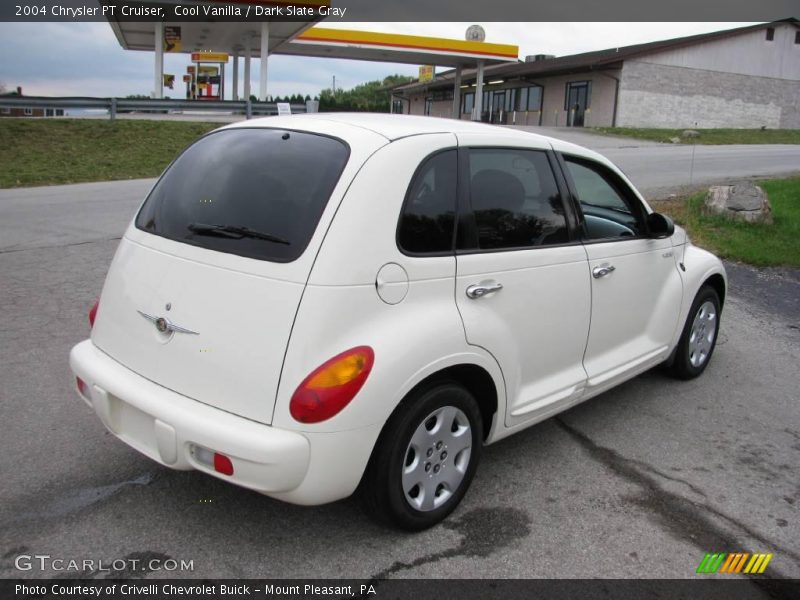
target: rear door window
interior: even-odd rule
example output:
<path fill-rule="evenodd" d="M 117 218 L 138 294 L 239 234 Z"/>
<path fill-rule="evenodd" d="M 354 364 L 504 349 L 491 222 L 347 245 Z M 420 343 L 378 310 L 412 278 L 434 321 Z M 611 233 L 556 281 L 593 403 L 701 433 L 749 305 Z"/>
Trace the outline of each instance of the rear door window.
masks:
<path fill-rule="evenodd" d="M 136 218 L 136 228 L 167 238 L 216 251 L 276 262 L 291 262 L 302 254 L 309 242 L 349 156 L 349 150 L 344 142 L 321 135 L 267 128 L 240 128 L 220 131 L 201 138 L 176 159 L 153 189 Z"/>
<path fill-rule="evenodd" d="M 470 200 L 477 237 L 477 245 L 480 250 L 525 248 L 568 243 L 569 238 L 564 207 L 550 164 L 545 153 L 541 151 L 518 149 L 485 149 L 471 148 L 469 152 Z"/>

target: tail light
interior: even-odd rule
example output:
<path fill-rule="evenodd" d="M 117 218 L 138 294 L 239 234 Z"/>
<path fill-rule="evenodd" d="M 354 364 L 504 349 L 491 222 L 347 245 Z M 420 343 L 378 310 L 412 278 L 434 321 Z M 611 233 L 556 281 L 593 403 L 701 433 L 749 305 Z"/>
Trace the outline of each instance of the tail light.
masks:
<path fill-rule="evenodd" d="M 222 474 L 230 476 L 234 474 L 234 468 L 231 461 L 229 457 L 219 453 L 214 453 L 213 462 L 214 470 Z"/>
<path fill-rule="evenodd" d="M 99 306 L 99 297 L 94 303 L 91 308 L 88 315 L 90 327 L 93 327 L 96 317 Z"/>
<path fill-rule="evenodd" d="M 374 352 L 369 346 L 360 346 L 346 351 L 330 359 L 307 376 L 294 393 L 290 402 L 290 413 L 295 420 L 304 423 L 317 423 L 333 417 L 346 407 L 359 391 L 367 379 L 374 362 Z"/>
<path fill-rule="evenodd" d="M 88 386 L 85 381 L 80 378 L 81 377 L 76 377 L 76 383 L 80 394 L 87 399 L 91 397 L 90 396 Z"/>

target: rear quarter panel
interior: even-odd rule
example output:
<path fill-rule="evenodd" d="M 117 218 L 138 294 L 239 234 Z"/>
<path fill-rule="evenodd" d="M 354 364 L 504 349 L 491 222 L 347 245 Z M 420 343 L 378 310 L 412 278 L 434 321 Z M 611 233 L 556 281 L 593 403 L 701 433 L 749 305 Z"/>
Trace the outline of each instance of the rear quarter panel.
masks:
<path fill-rule="evenodd" d="M 369 159 L 353 182 L 336 215 L 324 241 L 304 294 L 289 344 L 273 419 L 274 426 L 310 432 L 335 432 L 382 425 L 407 393 L 421 380 L 441 369 L 458 364 L 471 363 L 482 366 L 493 376 L 502 403 L 502 375 L 494 359 L 482 350 L 468 345 L 454 299 L 455 257 L 451 256 L 414 257 L 403 254 L 396 244 L 397 222 L 410 181 L 420 162 L 429 155 L 439 150 L 456 147 L 456 137 L 451 134 L 430 134 L 403 138 L 383 147 Z M 311 371 L 336 354 L 358 345 L 370 345 L 376 354 L 373 370 L 361 391 L 343 411 L 327 421 L 316 424 L 299 424 L 289 414 L 289 401 L 295 389 Z M 388 263 L 400 265 L 408 275 L 408 293 L 398 304 L 386 304 L 376 292 L 376 277 L 381 267 Z"/>

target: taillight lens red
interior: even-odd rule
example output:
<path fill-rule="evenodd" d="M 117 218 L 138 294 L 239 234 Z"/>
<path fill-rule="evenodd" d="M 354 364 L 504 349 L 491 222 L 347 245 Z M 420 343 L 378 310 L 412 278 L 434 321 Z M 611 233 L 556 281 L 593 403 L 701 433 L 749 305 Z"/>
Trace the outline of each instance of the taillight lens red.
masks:
<path fill-rule="evenodd" d="M 99 306 L 99 297 L 94 303 L 91 308 L 88 315 L 90 324 L 90 327 L 93 327 L 96 317 Z"/>
<path fill-rule="evenodd" d="M 88 386 L 85 381 L 83 381 L 80 377 L 76 377 L 76 381 L 77 387 L 81 395 L 85 397 L 85 398 L 89 398 L 89 393 Z"/>
<path fill-rule="evenodd" d="M 374 363 L 374 352 L 369 346 L 359 346 L 346 351 L 330 359 L 307 376 L 294 393 L 290 402 L 290 413 L 295 420 L 304 423 L 316 423 L 329 419 L 344 409 L 360 390 L 368 377 Z"/>
<path fill-rule="evenodd" d="M 225 475 L 231 476 L 234 472 L 234 468 L 231 461 L 229 457 L 219 453 L 214 453 L 213 462 L 214 469 L 218 472 Z"/>

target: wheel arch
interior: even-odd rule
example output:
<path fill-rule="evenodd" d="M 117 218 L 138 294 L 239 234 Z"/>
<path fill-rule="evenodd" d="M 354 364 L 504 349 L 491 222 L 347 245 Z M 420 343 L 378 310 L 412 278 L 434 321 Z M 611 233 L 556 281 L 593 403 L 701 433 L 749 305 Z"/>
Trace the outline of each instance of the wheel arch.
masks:
<path fill-rule="evenodd" d="M 405 396 L 392 413 L 392 417 L 395 412 L 402 409 L 408 400 L 424 389 L 445 381 L 452 381 L 461 385 L 473 395 L 479 406 L 483 423 L 482 437 L 484 441 L 489 437 L 498 408 L 498 392 L 497 387 L 490 373 L 482 367 L 473 363 L 461 363 L 441 369 L 427 376 L 416 384 Z"/>
<path fill-rule="evenodd" d="M 700 287 L 707 285 L 714 289 L 720 301 L 720 308 L 724 307 L 724 303 L 726 294 L 726 281 L 720 273 L 714 273 L 705 279 L 703 283 Z"/>
<path fill-rule="evenodd" d="M 423 390 L 444 382 L 454 382 L 460 384 L 474 396 L 481 412 L 483 432 L 482 437 L 484 441 L 489 437 L 495 420 L 497 416 L 500 394 L 496 382 L 488 370 L 478 364 L 465 362 L 447 366 L 427 375 L 411 387 L 387 417 L 378 440 L 383 436 L 386 427 L 397 413 L 405 409 L 409 401 Z"/>

